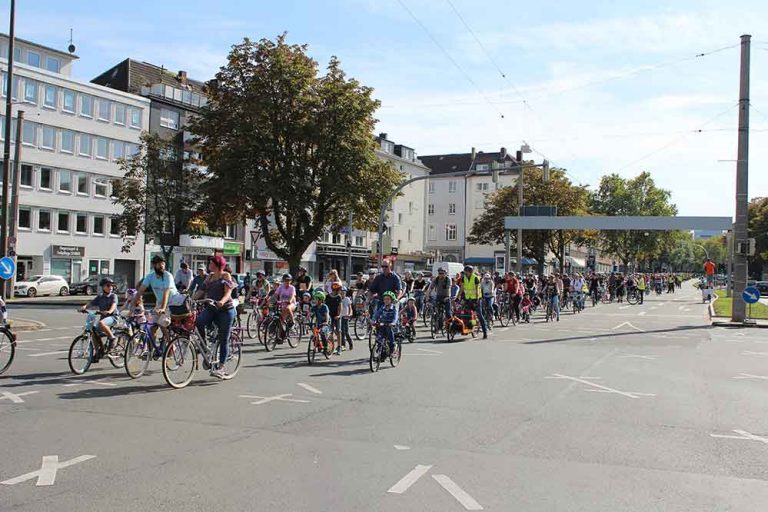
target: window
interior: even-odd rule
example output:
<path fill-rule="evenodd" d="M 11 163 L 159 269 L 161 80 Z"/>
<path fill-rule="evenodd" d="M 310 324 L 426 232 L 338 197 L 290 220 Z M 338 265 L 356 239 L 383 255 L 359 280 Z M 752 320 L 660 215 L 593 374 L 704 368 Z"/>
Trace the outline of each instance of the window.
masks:
<path fill-rule="evenodd" d="M 93 115 L 93 97 L 86 95 L 80 95 L 81 100 L 80 103 L 80 116 L 91 118 Z"/>
<path fill-rule="evenodd" d="M 59 191 L 64 192 L 71 193 L 72 189 L 72 176 L 70 171 L 66 170 L 59 170 Z"/>
<path fill-rule="evenodd" d="M 118 219 L 116 217 L 112 217 L 111 219 L 110 217 L 110 229 L 109 231 L 110 235 L 115 236 L 119 236 L 120 234 L 120 227 Z"/>
<path fill-rule="evenodd" d="M 57 232 L 64 233 L 68 233 L 70 229 L 70 214 L 67 212 L 59 212 L 57 222 Z"/>
<path fill-rule="evenodd" d="M 65 89 L 63 92 L 63 104 L 62 111 L 70 113 L 75 113 L 76 96 L 74 91 L 69 90 Z"/>
<path fill-rule="evenodd" d="M 55 149 L 55 130 L 52 126 L 42 125 L 42 137 L 41 148 L 53 150 Z"/>
<path fill-rule="evenodd" d="M 36 145 L 37 141 L 37 123 L 29 122 L 24 121 L 23 125 L 22 134 L 22 140 L 23 144 L 30 145 Z"/>
<path fill-rule="evenodd" d="M 174 129 L 178 129 L 180 117 L 179 112 L 162 108 L 160 114 L 160 125 L 167 128 Z"/>
<path fill-rule="evenodd" d="M 98 216 L 94 216 L 93 221 L 93 233 L 99 235 L 103 235 L 104 233 L 104 217 Z"/>
<path fill-rule="evenodd" d="M 67 130 L 61 130 L 61 151 L 63 152 L 72 154 L 74 151 L 74 132 Z"/>
<path fill-rule="evenodd" d="M 33 185 L 33 176 L 34 174 L 32 165 L 23 164 L 21 165 L 20 184 L 21 186 L 32 187 Z"/>
<path fill-rule="evenodd" d="M 50 211 L 46 210 L 40 210 L 38 213 L 38 230 L 43 231 L 50 231 L 51 227 L 51 215 Z"/>
<path fill-rule="evenodd" d="M 428 207 L 428 214 L 430 215 L 434 215 L 435 209 L 435 208 L 434 204 L 429 204 Z"/>
<path fill-rule="evenodd" d="M 456 204 L 454 203 L 449 203 L 448 208 L 448 213 L 451 215 L 455 215 L 456 213 Z"/>
<path fill-rule="evenodd" d="M 81 133 L 79 137 L 79 155 L 84 156 L 91 156 L 91 136 L 87 134 Z"/>
<path fill-rule="evenodd" d="M 20 208 L 18 214 L 18 228 L 21 230 L 25 229 L 27 230 L 31 229 L 31 210 L 27 208 Z"/>
<path fill-rule="evenodd" d="M 402 213 L 398 213 L 398 224 L 402 224 L 403 222 L 403 215 Z"/>
<path fill-rule="evenodd" d="M 407 232 L 407 241 L 410 242 L 412 241 L 412 230 L 409 228 Z"/>
<path fill-rule="evenodd" d="M 124 146 L 123 142 L 119 141 L 113 141 L 113 160 L 119 160 L 123 158 L 124 156 Z"/>
<path fill-rule="evenodd" d="M 449 180 L 449 193 L 455 193 L 457 189 L 457 183 L 455 180 L 451 180 L 450 182 Z"/>
<path fill-rule="evenodd" d="M 25 78 L 24 93 L 24 101 L 28 103 L 36 104 L 37 102 L 38 86 L 37 82 Z"/>
<path fill-rule="evenodd" d="M 225 233 L 224 238 L 230 239 L 234 239 L 236 236 L 236 228 L 235 224 L 227 224 L 225 227 Z"/>
<path fill-rule="evenodd" d="M 132 128 L 141 128 L 141 109 L 131 108 L 130 111 L 130 124 Z"/>
<path fill-rule="evenodd" d="M 476 186 L 476 190 L 480 192 L 485 192 L 489 190 L 489 183 L 485 182 L 487 183 L 477 183 Z"/>
<path fill-rule="evenodd" d="M 108 186 L 106 182 L 102 180 L 98 179 L 93 179 L 94 191 L 94 195 L 98 197 L 107 197 L 107 192 Z"/>
<path fill-rule="evenodd" d="M 436 229 L 435 225 L 431 223 L 428 227 L 428 240 L 433 241 L 437 240 Z"/>
<path fill-rule="evenodd" d="M 27 51 L 27 64 L 34 67 L 41 67 L 41 58 L 40 54 L 31 51 Z"/>
<path fill-rule="evenodd" d="M 80 175 L 77 178 L 77 194 L 83 194 L 88 195 L 88 177 Z"/>
<path fill-rule="evenodd" d="M 408 206 L 409 214 L 413 214 L 413 202 L 411 201 L 409 201 Z"/>
<path fill-rule="evenodd" d="M 433 182 L 429 182 L 428 187 L 428 193 L 433 194 L 435 191 L 435 183 Z"/>
<path fill-rule="evenodd" d="M 127 143 L 125 148 L 126 156 L 131 157 L 137 155 L 139 152 L 139 147 L 137 144 Z"/>
<path fill-rule="evenodd" d="M 446 240 L 449 241 L 456 241 L 457 239 L 457 231 L 456 224 L 446 224 L 445 228 L 445 232 Z"/>
<path fill-rule="evenodd" d="M 354 245 L 358 247 L 362 247 L 365 245 L 364 238 L 363 236 L 358 235 L 354 237 Z"/>
<path fill-rule="evenodd" d="M 96 139 L 96 157 L 100 159 L 108 159 L 108 140 L 100 137 Z"/>
<path fill-rule="evenodd" d="M 41 167 L 39 175 L 39 186 L 41 189 L 50 190 L 52 189 L 52 176 L 53 172 L 52 169 L 45 167 Z"/>
<path fill-rule="evenodd" d="M 46 57 L 46 68 L 47 70 L 55 73 L 59 73 L 60 71 L 61 64 L 59 60 L 59 59 L 52 57 Z"/>
<path fill-rule="evenodd" d="M 126 117 L 126 106 L 122 104 L 116 104 L 115 107 L 115 121 L 114 119 L 115 124 L 125 125 Z"/>
<path fill-rule="evenodd" d="M 104 121 L 110 121 L 111 117 L 111 103 L 107 100 L 101 99 L 97 101 L 98 119 Z"/>
<path fill-rule="evenodd" d="M 489 165 L 487 164 L 479 164 L 476 166 L 476 170 L 479 171 L 485 171 L 489 170 Z"/>
<path fill-rule="evenodd" d="M 22 51 L 20 47 L 15 47 L 14 50 L 14 61 L 19 62 L 23 61 L 22 60 Z"/>
<path fill-rule="evenodd" d="M 87 233 L 87 220 L 88 218 L 86 214 L 77 213 L 76 218 L 76 230 L 75 228 L 76 233 L 84 234 Z"/>
<path fill-rule="evenodd" d="M 57 87 L 50 85 L 46 85 L 44 91 L 44 106 L 48 108 L 53 108 L 54 110 L 57 106 Z"/>

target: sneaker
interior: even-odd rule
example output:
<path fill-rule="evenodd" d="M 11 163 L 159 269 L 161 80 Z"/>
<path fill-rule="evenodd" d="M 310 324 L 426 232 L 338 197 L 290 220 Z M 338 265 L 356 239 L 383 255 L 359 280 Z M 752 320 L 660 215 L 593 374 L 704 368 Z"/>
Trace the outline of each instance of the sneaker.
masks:
<path fill-rule="evenodd" d="M 341 351 L 342 351 L 341 347 L 337 347 L 334 351 L 333 354 L 336 355 L 341 355 Z"/>
<path fill-rule="evenodd" d="M 210 371 L 210 375 L 219 379 L 223 380 L 226 376 L 226 374 L 223 368 L 215 368 L 217 369 L 213 369 Z"/>
<path fill-rule="evenodd" d="M 482 339 L 487 339 L 488 337 L 487 333 L 484 333 Z"/>

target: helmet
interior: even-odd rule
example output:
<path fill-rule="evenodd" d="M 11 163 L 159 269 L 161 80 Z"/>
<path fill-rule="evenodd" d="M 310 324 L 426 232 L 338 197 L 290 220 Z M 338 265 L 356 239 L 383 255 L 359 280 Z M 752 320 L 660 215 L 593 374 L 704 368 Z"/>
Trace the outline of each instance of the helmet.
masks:
<path fill-rule="evenodd" d="M 490 273 L 486 272 L 483 276 L 484 279 L 490 279 L 491 277 Z"/>
<path fill-rule="evenodd" d="M 303 292 L 302 297 L 311 297 L 311 295 L 308 291 L 304 291 L 306 292 Z"/>
<path fill-rule="evenodd" d="M 440 273 L 446 273 L 446 272 L 445 268 L 439 267 L 441 268 L 438 268 L 437 272 Z"/>
<path fill-rule="evenodd" d="M 411 303 L 409 302 L 415 302 L 415 298 L 413 297 L 409 297 L 407 301 L 407 302 Z"/>
<path fill-rule="evenodd" d="M 395 293 L 391 291 L 387 291 L 383 293 L 383 297 L 390 297 L 394 302 L 397 298 L 397 297 Z"/>
<path fill-rule="evenodd" d="M 282 276 L 282 280 L 291 280 L 293 279 L 291 274 L 289 273 L 287 273 Z"/>
<path fill-rule="evenodd" d="M 323 291 L 319 290 L 318 290 L 313 293 L 313 297 L 318 300 L 323 301 L 325 300 L 326 296 L 326 295 Z"/>
<path fill-rule="evenodd" d="M 299 266 L 297 270 L 297 271 L 302 272 L 307 272 L 307 269 L 305 267 L 301 266 Z"/>
<path fill-rule="evenodd" d="M 265 276 L 265 272 L 261 270 L 259 270 L 256 272 L 256 276 L 266 277 Z"/>
<path fill-rule="evenodd" d="M 342 284 L 338 282 L 333 282 L 331 285 L 331 289 L 334 290 L 338 290 L 342 288 Z"/>
<path fill-rule="evenodd" d="M 158 254 L 154 256 L 153 256 L 151 260 L 151 264 L 153 265 L 161 262 L 165 263 L 166 261 L 163 255 Z"/>
<path fill-rule="evenodd" d="M 114 285 L 114 281 L 110 278 L 109 277 L 105 277 L 101 279 L 99 283 L 99 286 L 102 287 L 108 284 Z"/>
<path fill-rule="evenodd" d="M 474 270 L 472 266 L 470 265 L 466 265 L 464 268 L 464 272 L 472 272 Z"/>

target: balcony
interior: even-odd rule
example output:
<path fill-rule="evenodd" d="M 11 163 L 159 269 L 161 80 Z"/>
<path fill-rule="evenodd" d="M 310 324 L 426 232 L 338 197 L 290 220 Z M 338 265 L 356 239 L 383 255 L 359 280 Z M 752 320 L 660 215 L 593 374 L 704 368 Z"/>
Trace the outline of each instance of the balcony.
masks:
<path fill-rule="evenodd" d="M 159 98 L 189 107 L 196 110 L 208 104 L 205 96 L 184 89 L 163 84 L 155 84 L 151 86 L 143 86 L 141 89 L 141 95 L 143 96 Z"/>

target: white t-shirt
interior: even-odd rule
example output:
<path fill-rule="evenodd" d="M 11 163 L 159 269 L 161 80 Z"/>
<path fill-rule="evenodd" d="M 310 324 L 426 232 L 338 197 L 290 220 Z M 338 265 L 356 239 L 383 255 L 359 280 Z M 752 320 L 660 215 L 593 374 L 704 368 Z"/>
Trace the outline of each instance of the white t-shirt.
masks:
<path fill-rule="evenodd" d="M 340 315 L 343 318 L 349 318 L 352 314 L 352 300 L 347 296 L 341 300 Z"/>

